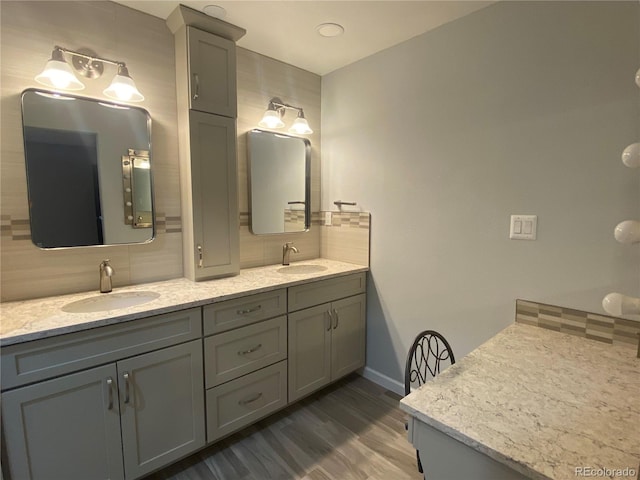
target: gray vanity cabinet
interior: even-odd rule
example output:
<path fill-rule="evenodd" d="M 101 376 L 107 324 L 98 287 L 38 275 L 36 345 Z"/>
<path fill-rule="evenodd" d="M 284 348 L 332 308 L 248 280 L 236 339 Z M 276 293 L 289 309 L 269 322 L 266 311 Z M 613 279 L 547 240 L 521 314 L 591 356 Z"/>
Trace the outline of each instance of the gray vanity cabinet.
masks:
<path fill-rule="evenodd" d="M 289 289 L 289 310 L 315 304 L 321 301 L 336 300 L 293 312 L 288 314 L 288 355 L 289 361 L 288 384 L 288 402 L 293 402 L 346 375 L 365 365 L 365 316 L 366 302 L 364 273 L 297 286 Z"/>
<path fill-rule="evenodd" d="M 178 114 L 179 151 L 183 237 L 184 276 L 192 280 L 202 280 L 239 274 L 239 226 L 237 188 L 236 118 L 237 112 L 235 54 L 235 45 L 232 41 L 189 26 L 182 25 L 174 31 L 175 39 L 176 76 Z"/>
<path fill-rule="evenodd" d="M 205 446 L 205 423 L 201 308 L 193 308 L 109 326 L 3 347 L 2 355 L 3 392 L 1 401 L 3 434 L 2 441 L 6 453 L 3 471 L 6 480 L 40 480 L 135 479 Z"/>
<path fill-rule="evenodd" d="M 190 194 L 189 219 L 193 226 L 186 236 L 191 237 L 187 249 L 189 257 L 185 264 L 185 271 L 188 277 L 194 280 L 202 280 L 232 274 L 239 272 L 239 234 L 237 193 L 236 128 L 234 119 L 195 111 L 190 111 L 189 116 L 190 142 L 190 174 L 188 179 Z"/>
<path fill-rule="evenodd" d="M 235 118 L 237 115 L 236 86 L 236 63 L 235 42 L 192 27 L 187 26 L 186 30 L 188 46 L 187 51 L 188 57 L 189 93 L 190 109 Z"/>
<path fill-rule="evenodd" d="M 113 480 L 124 479 L 117 381 L 117 371 L 114 363 L 13 390 L 2 394 L 3 440 L 8 455 L 3 474 L 10 476 L 6 480 L 47 480 L 54 479 L 77 480 Z"/>

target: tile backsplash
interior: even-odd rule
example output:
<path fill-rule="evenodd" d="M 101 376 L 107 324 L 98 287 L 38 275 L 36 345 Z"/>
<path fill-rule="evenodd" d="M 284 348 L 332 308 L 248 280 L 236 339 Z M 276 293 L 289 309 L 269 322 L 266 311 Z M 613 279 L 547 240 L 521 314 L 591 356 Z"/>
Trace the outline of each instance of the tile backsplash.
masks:
<path fill-rule="evenodd" d="M 573 309 L 523 300 L 516 300 L 516 322 L 536 326 L 612 344 L 625 345 L 634 347 L 638 345 L 640 329 L 640 322 L 621 318 L 591 313 Z"/>

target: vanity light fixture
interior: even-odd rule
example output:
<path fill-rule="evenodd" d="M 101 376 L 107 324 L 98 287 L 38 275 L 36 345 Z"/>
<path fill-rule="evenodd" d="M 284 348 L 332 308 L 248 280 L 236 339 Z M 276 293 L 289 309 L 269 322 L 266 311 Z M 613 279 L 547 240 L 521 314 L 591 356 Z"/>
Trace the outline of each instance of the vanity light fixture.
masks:
<path fill-rule="evenodd" d="M 80 82 L 65 59 L 65 54 L 71 57 L 73 65 L 77 72 L 84 77 L 92 79 L 100 77 L 103 72 L 105 63 L 117 66 L 117 72 L 109 87 L 103 92 L 106 96 L 115 100 L 131 102 L 140 102 L 144 100 L 144 96 L 139 91 L 130 75 L 124 62 L 115 61 L 103 58 L 90 54 L 71 50 L 58 46 L 54 46 L 51 59 L 47 63 L 43 72 L 35 77 L 36 81 L 51 88 L 69 90 L 80 90 L 85 88 L 84 84 Z"/>
<path fill-rule="evenodd" d="M 296 110 L 297 112 L 297 117 L 289 129 L 289 133 L 298 134 L 310 134 L 314 132 L 309 126 L 308 122 L 306 119 L 302 108 L 283 103 L 281 99 L 274 97 L 269 102 L 268 108 L 265 113 L 262 119 L 258 124 L 260 127 L 273 129 L 285 127 L 285 123 L 281 120 L 287 109 Z"/>

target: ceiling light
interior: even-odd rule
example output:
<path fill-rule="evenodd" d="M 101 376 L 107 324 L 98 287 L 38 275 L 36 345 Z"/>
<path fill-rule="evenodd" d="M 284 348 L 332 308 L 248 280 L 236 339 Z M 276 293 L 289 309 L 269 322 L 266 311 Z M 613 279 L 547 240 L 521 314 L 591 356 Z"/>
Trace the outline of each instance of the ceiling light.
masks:
<path fill-rule="evenodd" d="M 335 23 L 321 23 L 316 28 L 318 34 L 324 37 L 336 37 L 342 35 L 344 32 L 344 28 L 342 25 Z"/>
<path fill-rule="evenodd" d="M 289 133 L 300 134 L 310 134 L 314 131 L 310 128 L 306 119 L 302 108 L 283 103 L 279 98 L 275 97 L 270 100 L 268 107 L 261 120 L 258 124 L 260 127 L 272 129 L 281 128 L 285 126 L 285 124 L 282 120 L 282 118 L 288 109 L 296 110 L 298 113 L 297 117 L 289 129 Z"/>
<path fill-rule="evenodd" d="M 221 19 L 225 18 L 227 13 L 225 9 L 222 7 L 218 5 L 208 5 L 204 7 L 202 11 L 206 14 L 212 17 Z"/>

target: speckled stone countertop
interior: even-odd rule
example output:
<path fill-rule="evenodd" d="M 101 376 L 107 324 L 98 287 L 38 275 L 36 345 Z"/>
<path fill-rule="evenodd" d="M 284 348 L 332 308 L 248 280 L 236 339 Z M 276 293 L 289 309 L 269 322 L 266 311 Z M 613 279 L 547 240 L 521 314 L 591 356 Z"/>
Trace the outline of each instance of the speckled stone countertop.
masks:
<path fill-rule="evenodd" d="M 635 480 L 640 462 L 640 359 L 636 358 L 636 348 L 616 346 L 522 324 L 513 324 L 440 374 L 435 379 L 401 400 L 401 408 L 419 420 L 523 474 L 534 479 L 577 479 L 575 467 L 635 470 Z"/>
<path fill-rule="evenodd" d="M 127 287 L 115 288 L 112 293 L 131 292 L 154 292 L 159 294 L 158 298 L 142 305 L 114 310 L 88 313 L 65 313 L 61 308 L 69 303 L 92 297 L 111 294 L 100 294 L 95 291 L 15 302 L 0 303 L 0 347 L 29 341 L 108 325 L 207 304 L 251 294 L 258 293 L 329 278 L 367 271 L 368 267 L 324 259 L 315 259 L 307 261 L 296 262 L 291 265 L 317 265 L 327 268 L 322 271 L 307 273 L 281 273 L 282 264 L 241 270 L 240 275 L 201 282 L 193 282 L 184 278 Z"/>

